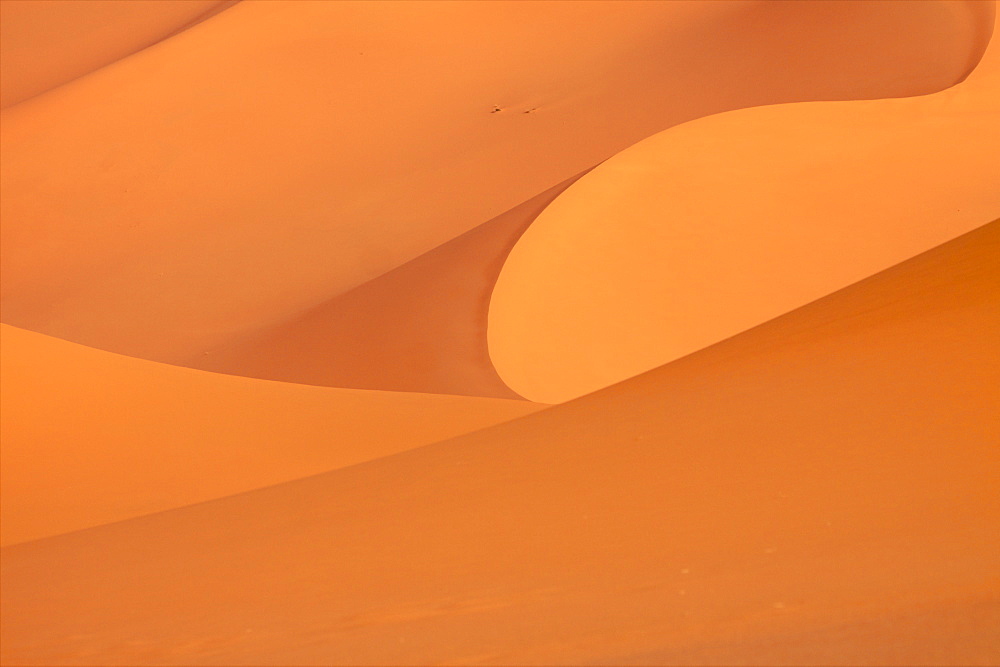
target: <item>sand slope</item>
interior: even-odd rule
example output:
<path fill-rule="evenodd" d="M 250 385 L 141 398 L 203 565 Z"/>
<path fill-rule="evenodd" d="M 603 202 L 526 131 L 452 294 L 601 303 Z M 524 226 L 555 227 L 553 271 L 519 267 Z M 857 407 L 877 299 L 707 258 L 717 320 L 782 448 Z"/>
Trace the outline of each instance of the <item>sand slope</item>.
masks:
<path fill-rule="evenodd" d="M 994 39 L 974 73 L 965 82 L 939 94 L 905 99 L 794 104 L 740 110 L 690 122 L 651 137 L 617 154 L 582 178 L 545 209 L 516 244 L 503 267 L 491 299 L 488 330 L 490 356 L 500 376 L 513 390 L 533 400 L 555 403 L 588 393 L 705 347 L 861 279 L 1000 216 L 1000 174 L 995 164 L 1000 148 L 1000 41 Z"/>
<path fill-rule="evenodd" d="M 543 407 L 528 402 L 435 395 L 318 388 L 217 375 L 119 356 L 3 325 L 0 373 L 2 541 L 10 544 L 208 500 L 361 462 L 522 416 Z"/>
<path fill-rule="evenodd" d="M 234 0 L 144 0 L 140 3 L 111 0 L 4 0 L 0 5 L 0 107 L 10 106 L 88 73 L 135 52 L 196 23 L 233 4 Z"/>
<path fill-rule="evenodd" d="M 322 2 L 282 0 L 241 3 L 170 39 L 5 111 L 2 120 L 2 318 L 6 323 L 115 352 L 173 363 L 292 319 L 464 233 L 665 127 L 728 109 L 800 100 L 875 98 L 923 94 L 953 85 L 972 69 L 985 47 L 992 5 L 975 2 L 427 2 Z"/>
<path fill-rule="evenodd" d="M 496 374 L 488 355 L 486 334 L 489 299 L 507 253 L 534 218 L 578 177 L 574 177 L 474 229 L 388 273 L 288 321 L 195 356 L 183 362 L 185 366 L 226 373 L 318 385 L 517 398 Z"/>
<path fill-rule="evenodd" d="M 152 664 L 619 664 L 623 662 L 779 664 L 994 664 L 999 660 L 997 554 L 1000 371 L 995 345 L 1000 332 L 1000 223 L 996 222 L 753 330 L 603 391 L 491 429 L 306 480 L 3 550 L 3 656 L 9 663 Z"/>

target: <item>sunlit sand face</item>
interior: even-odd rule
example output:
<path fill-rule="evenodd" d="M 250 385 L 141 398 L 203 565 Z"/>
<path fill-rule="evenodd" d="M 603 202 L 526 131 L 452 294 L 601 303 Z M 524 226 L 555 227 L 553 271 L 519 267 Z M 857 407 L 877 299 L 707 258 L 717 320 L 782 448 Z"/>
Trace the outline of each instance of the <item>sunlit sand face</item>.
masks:
<path fill-rule="evenodd" d="M 341 2 L 282 0 L 0 0 L 0 138 L 2 641 L 3 664 L 995 664 L 1000 661 L 997 520 L 1000 292 L 997 258 L 1000 210 L 1000 62 L 994 1 Z"/>
<path fill-rule="evenodd" d="M 536 219 L 511 252 L 492 295 L 489 322 L 490 354 L 500 375 L 514 390 L 535 401 L 561 402 L 639 374 L 745 330 L 981 225 L 1000 209 L 1000 190 L 993 163 L 1000 150 L 996 111 L 1000 98 L 995 76 L 980 75 L 942 93 L 898 100 L 772 106 L 729 112 L 662 132 L 614 156 L 574 185 Z"/>

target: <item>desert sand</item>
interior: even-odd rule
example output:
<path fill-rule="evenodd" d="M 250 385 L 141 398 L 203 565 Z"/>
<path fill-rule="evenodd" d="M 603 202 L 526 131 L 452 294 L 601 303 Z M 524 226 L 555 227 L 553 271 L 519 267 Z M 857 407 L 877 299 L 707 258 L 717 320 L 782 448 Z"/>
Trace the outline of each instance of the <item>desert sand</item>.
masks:
<path fill-rule="evenodd" d="M 41 94 L 141 50 L 196 24 L 233 4 L 236 0 L 145 0 L 141 3 L 110 0 L 88 0 L 84 2 L 73 0 L 3 0 L 0 4 L 0 77 L 3 81 L 0 91 L 0 109 Z"/>
<path fill-rule="evenodd" d="M 3 363 L 0 367 L 0 435 L 3 443 L 0 493 L 3 543 L 24 541 L 208 500 L 322 472 L 434 442 L 537 411 L 545 406 L 529 402 L 443 395 L 310 387 L 212 374 L 112 354 L 0 324 Z"/>
<path fill-rule="evenodd" d="M 1000 223 L 993 224 L 725 342 L 594 394 L 484 431 L 337 471 L 212 502 L 6 548 L 3 553 L 4 657 L 12 664 L 465 664 L 700 663 L 785 664 L 992 664 L 1000 653 L 996 523 L 1000 518 L 996 411 L 1000 402 L 1000 361 L 997 356 Z"/>
<path fill-rule="evenodd" d="M 318 385 L 519 398 L 497 375 L 487 347 L 488 308 L 494 285 L 511 247 L 542 210 L 579 177 L 575 176 L 480 226 L 391 271 L 297 317 L 204 352 L 184 361 L 183 365 L 224 373 Z"/>
<path fill-rule="evenodd" d="M 994 41 L 969 79 L 941 93 L 904 99 L 776 105 L 717 114 L 655 135 L 614 156 L 577 182 L 539 215 L 506 259 L 491 298 L 489 317 L 489 354 L 505 384 L 527 398 L 552 403 L 568 400 L 651 369 L 754 326 L 974 228 L 1000 211 L 1000 177 L 995 163 L 1000 151 L 1000 46 Z"/>
<path fill-rule="evenodd" d="M 1000 46 L 993 0 L 838 0 L 438 2 L 0 0 L 0 528 L 0 661 L 4 665 L 803 665 L 1000 665 L 1000 200 Z"/>
<path fill-rule="evenodd" d="M 439 2 L 281 2 L 242 2 L 175 36 L 5 111 L 2 126 L 2 316 L 5 323 L 123 354 L 176 364 L 264 328 L 285 323 L 503 213 L 660 130 L 701 116 L 737 108 L 793 101 L 897 97 L 933 93 L 961 81 L 975 65 L 988 42 L 992 5 L 978 2 Z"/>

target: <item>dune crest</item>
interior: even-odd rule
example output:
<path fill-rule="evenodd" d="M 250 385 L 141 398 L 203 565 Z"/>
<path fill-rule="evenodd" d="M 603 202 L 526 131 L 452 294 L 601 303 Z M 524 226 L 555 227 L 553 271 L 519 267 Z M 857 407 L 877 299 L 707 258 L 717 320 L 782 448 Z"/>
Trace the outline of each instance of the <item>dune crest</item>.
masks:
<path fill-rule="evenodd" d="M 2 320 L 8 324 L 131 356 L 176 364 L 291 320 L 441 245 L 665 127 L 724 110 L 789 101 L 907 96 L 938 91 L 964 78 L 982 53 L 984 4 L 973 2 L 380 2 L 279 1 L 241 2 L 201 25 L 3 112 L 0 241 Z"/>
<path fill-rule="evenodd" d="M 0 4 L 0 108 L 12 106 L 109 64 L 195 24 L 233 4 L 235 0 L 144 0 L 140 3 L 115 0 L 3 0 Z"/>
<path fill-rule="evenodd" d="M 578 175 L 544 192 L 521 205 L 386 274 L 290 320 L 190 358 L 180 365 L 218 372 L 316 385 L 513 398 L 520 398 L 501 381 L 490 361 L 486 343 L 486 332 L 489 298 L 504 260 L 521 233 L 553 199 L 580 176 Z"/>
<path fill-rule="evenodd" d="M 1000 170 L 1000 17 L 994 0 L 0 0 L 0 664 L 5 665 L 829 665 L 1000 665 Z"/>
<path fill-rule="evenodd" d="M 857 664 L 994 664 L 1000 656 L 995 626 L 1000 607 L 996 577 L 998 459 L 995 416 L 1000 400 L 1000 361 L 994 351 L 1000 328 L 1000 223 L 994 223 L 732 339 L 597 393 L 490 429 L 331 473 L 242 495 L 3 549 L 3 658 L 13 664 L 50 664 L 54 662 L 271 664 Z"/>
<path fill-rule="evenodd" d="M 801 103 L 740 110 L 692 121 L 648 138 L 614 156 L 571 186 L 543 211 L 516 244 L 502 268 L 491 298 L 488 329 L 490 356 L 501 378 L 515 391 L 532 400 L 556 403 L 594 391 L 695 351 L 804 304 L 963 233 L 1000 214 L 1000 178 L 994 162 L 1000 153 L 1000 41 L 994 39 L 976 70 L 966 81 L 946 91 L 921 97 L 867 101 Z"/>

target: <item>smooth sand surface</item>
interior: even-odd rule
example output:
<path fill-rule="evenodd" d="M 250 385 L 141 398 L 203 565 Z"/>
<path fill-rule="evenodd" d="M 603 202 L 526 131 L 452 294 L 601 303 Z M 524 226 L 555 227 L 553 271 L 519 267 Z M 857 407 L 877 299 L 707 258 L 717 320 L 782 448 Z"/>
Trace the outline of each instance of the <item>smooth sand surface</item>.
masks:
<path fill-rule="evenodd" d="M 1000 309 L 1000 223 L 994 223 L 734 338 L 597 393 L 490 429 L 334 472 L 221 500 L 3 549 L 3 657 L 9 664 L 624 664 L 995 664 L 1000 660 L 997 501 Z"/>
<path fill-rule="evenodd" d="M 0 662 L 5 665 L 267 665 L 491 664 L 1000 665 L 1000 224 L 1000 184 L 1000 50 L 995 2 L 923 0 L 414 2 L 0 0 L 0 217 Z"/>
<path fill-rule="evenodd" d="M 233 4 L 234 0 L 144 0 L 140 2 L 123 2 L 119 0 L 3 0 L 0 4 L 0 108 L 7 107 L 56 87 L 129 55 L 196 23 Z"/>
<path fill-rule="evenodd" d="M 182 365 L 218 372 L 317 385 L 518 398 L 498 377 L 488 354 L 486 332 L 490 296 L 504 260 L 518 238 L 544 208 L 580 176 L 575 176 L 488 222 L 382 276 L 321 305 L 296 318 L 188 359 Z"/>
<path fill-rule="evenodd" d="M 20 542 L 217 498 L 362 462 L 526 415 L 543 407 L 529 402 L 452 396 L 308 387 L 207 373 L 125 357 L 2 325 L 0 377 L 0 430 L 3 445 L 0 454 L 0 510 L 3 544 Z"/>
<path fill-rule="evenodd" d="M 985 48 L 992 5 L 976 2 L 318 2 L 242 2 L 181 33 L 2 112 L 1 314 L 5 323 L 127 355 L 178 364 L 272 326 L 279 326 L 509 210 L 657 131 L 708 114 L 755 105 L 805 100 L 876 98 L 927 94 L 965 78 Z"/>
<path fill-rule="evenodd" d="M 975 72 L 960 85 L 938 94 L 905 99 L 794 104 L 739 110 L 694 121 L 653 136 L 611 158 L 578 181 L 543 211 L 514 247 L 502 269 L 491 300 L 488 327 L 489 353 L 500 376 L 511 389 L 532 400 L 556 403 L 594 391 L 734 335 L 957 236 L 1000 214 L 1000 43 L 994 40 Z"/>

